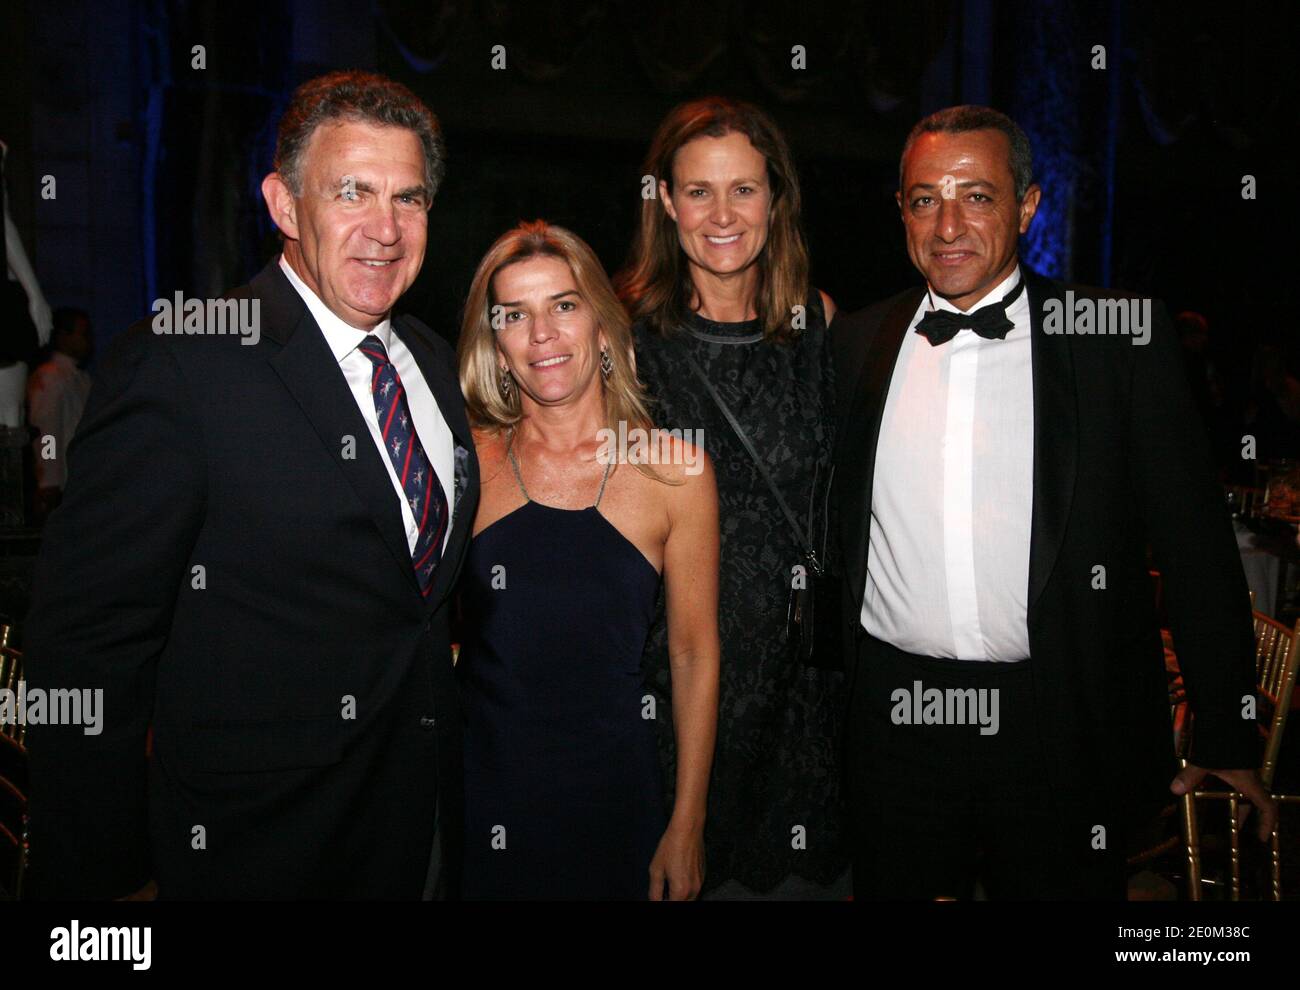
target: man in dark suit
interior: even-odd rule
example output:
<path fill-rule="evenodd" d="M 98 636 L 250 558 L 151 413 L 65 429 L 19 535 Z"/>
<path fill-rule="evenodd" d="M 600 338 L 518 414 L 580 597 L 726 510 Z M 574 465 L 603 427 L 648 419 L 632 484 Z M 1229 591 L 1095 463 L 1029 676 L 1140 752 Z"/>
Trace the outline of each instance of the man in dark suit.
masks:
<path fill-rule="evenodd" d="M 969 898 L 978 880 L 992 898 L 1124 898 L 1124 836 L 1133 821 L 1212 772 L 1243 792 L 1258 809 L 1262 836 L 1275 827 L 1276 809 L 1259 784 L 1250 615 L 1243 573 L 1188 393 L 1169 320 L 1158 303 L 1059 285 L 1020 264 L 1016 247 L 1039 205 L 1028 140 L 1010 118 L 987 108 L 958 106 L 920 121 L 904 146 L 897 197 L 911 259 L 928 283 L 834 323 L 841 420 L 838 453 L 839 543 L 848 577 L 845 631 L 851 687 L 844 745 L 858 898 Z M 1176 779 L 1166 679 L 1145 553 L 1149 542 L 1163 576 L 1169 622 L 1196 723 L 1191 763 Z"/>
<path fill-rule="evenodd" d="M 230 297 L 230 308 L 155 305 L 156 316 L 122 334 L 97 379 L 72 447 L 66 497 L 46 528 L 27 633 L 29 688 L 103 690 L 103 731 L 90 735 L 77 726 L 32 725 L 32 879 L 46 897 L 285 898 L 408 898 L 454 894 L 461 843 L 460 723 L 449 644 L 449 598 L 476 513 L 477 467 L 450 348 L 420 322 L 390 312 L 422 267 L 428 210 L 444 169 L 436 118 L 408 89 L 382 77 L 353 71 L 322 77 L 300 86 L 280 126 L 275 165 L 262 190 L 284 241 L 283 255 Z"/>

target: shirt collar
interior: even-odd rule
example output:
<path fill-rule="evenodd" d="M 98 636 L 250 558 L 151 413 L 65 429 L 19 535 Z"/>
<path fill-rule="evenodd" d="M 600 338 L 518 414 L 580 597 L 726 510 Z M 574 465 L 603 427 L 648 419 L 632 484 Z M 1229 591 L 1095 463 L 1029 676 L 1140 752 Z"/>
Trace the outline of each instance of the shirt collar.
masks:
<path fill-rule="evenodd" d="M 303 299 L 325 338 L 336 361 L 341 363 L 367 337 L 367 332 L 351 326 L 330 310 L 292 268 L 282 254 L 279 259 L 279 266 L 294 288 Z M 392 318 L 386 318 L 371 331 L 383 344 L 386 351 L 391 351 Z"/>
<path fill-rule="evenodd" d="M 958 308 L 945 298 L 937 295 L 927 286 L 931 310 L 945 310 L 955 313 L 967 314 L 991 302 L 999 301 L 1004 297 L 1016 286 L 1018 279 L 1022 277 L 1020 268 L 1017 263 L 1012 273 L 972 306 L 964 310 Z"/>

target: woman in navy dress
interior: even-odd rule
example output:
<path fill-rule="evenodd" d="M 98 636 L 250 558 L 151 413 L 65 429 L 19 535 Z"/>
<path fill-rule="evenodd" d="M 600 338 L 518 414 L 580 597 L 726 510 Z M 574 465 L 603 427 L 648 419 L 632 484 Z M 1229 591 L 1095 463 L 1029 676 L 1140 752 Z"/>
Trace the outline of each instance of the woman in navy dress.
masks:
<path fill-rule="evenodd" d="M 461 588 L 465 629 L 458 668 L 465 716 L 466 853 L 462 893 L 468 899 L 691 899 L 703 883 L 703 825 L 716 722 L 719 652 L 716 609 L 719 536 L 715 484 L 704 451 L 673 437 L 621 451 L 616 440 L 650 428 L 636 375 L 628 321 L 592 251 L 576 235 L 538 220 L 509 231 L 486 253 L 471 287 L 460 343 L 461 384 L 476 431 L 482 490 Z M 686 758 L 670 805 L 666 802 L 656 750 L 655 701 L 642 687 L 641 660 L 663 576 L 671 629 L 674 706 L 679 712 L 678 746 Z"/>

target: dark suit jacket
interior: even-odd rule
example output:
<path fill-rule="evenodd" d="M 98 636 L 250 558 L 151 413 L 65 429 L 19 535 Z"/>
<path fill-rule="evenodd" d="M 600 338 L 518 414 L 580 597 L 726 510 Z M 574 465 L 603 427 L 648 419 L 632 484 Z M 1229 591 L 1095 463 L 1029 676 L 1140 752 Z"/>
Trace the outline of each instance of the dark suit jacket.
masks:
<path fill-rule="evenodd" d="M 449 650 L 449 598 L 471 531 L 478 493 L 477 465 L 449 346 L 416 320 L 396 317 L 393 328 L 414 355 L 456 441 L 456 497 L 450 538 L 427 601 L 420 596 L 394 488 L 340 369 L 303 301 L 274 262 L 231 298 L 260 300 L 261 339 L 252 347 L 236 336 L 158 336 L 144 320 L 119 338 L 97 378 L 72 446 L 66 496 L 46 528 L 26 630 L 28 687 L 102 688 L 105 711 L 103 734 L 88 737 L 78 728 L 31 726 L 33 885 L 46 897 L 116 897 L 156 877 L 163 897 L 270 898 L 419 898 L 423 889 L 438 810 L 444 863 L 454 890 L 462 840 L 461 721 Z M 152 758 L 146 761 L 146 732 L 152 727 Z"/>
<path fill-rule="evenodd" d="M 1183 374 L 1175 337 L 1163 305 L 1154 303 L 1151 341 L 1136 347 L 1128 336 L 1076 336 L 1043 332 L 1044 303 L 1064 296 L 1067 287 L 1037 275 L 1022 265 L 1031 307 L 1034 428 L 1032 521 L 1028 591 L 1029 643 L 1040 736 L 1049 755 L 1062 811 L 1084 827 L 1122 820 L 1168 800 L 1174 762 L 1165 671 L 1145 553 L 1149 541 L 1163 579 L 1168 616 L 1196 723 L 1192 761 L 1209 768 L 1256 767 L 1260 756 L 1256 722 L 1242 720 L 1243 697 L 1254 693 L 1253 638 L 1246 584 L 1230 524 Z M 838 538 L 847 580 L 844 632 L 849 665 L 854 665 L 866 576 L 875 452 L 884 404 L 904 333 L 926 290 L 919 286 L 853 315 L 838 317 L 833 329 L 841 417 L 837 455 Z M 1120 294 L 1073 287 L 1076 297 L 1113 298 Z M 1093 567 L 1106 567 L 1106 590 L 1093 590 Z"/>

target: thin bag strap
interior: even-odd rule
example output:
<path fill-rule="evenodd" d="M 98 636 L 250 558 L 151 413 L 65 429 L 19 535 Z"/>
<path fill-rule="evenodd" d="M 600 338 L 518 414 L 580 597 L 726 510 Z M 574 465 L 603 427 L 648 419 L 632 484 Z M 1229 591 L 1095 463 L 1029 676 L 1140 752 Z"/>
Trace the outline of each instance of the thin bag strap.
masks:
<path fill-rule="evenodd" d="M 797 519 L 779 490 L 748 436 L 730 409 L 721 397 L 688 348 L 682 347 L 681 351 L 690 368 L 705 388 L 743 445 L 763 479 L 768 486 L 787 520 L 796 540 L 818 573 L 821 565 L 816 554 L 800 529 Z"/>

